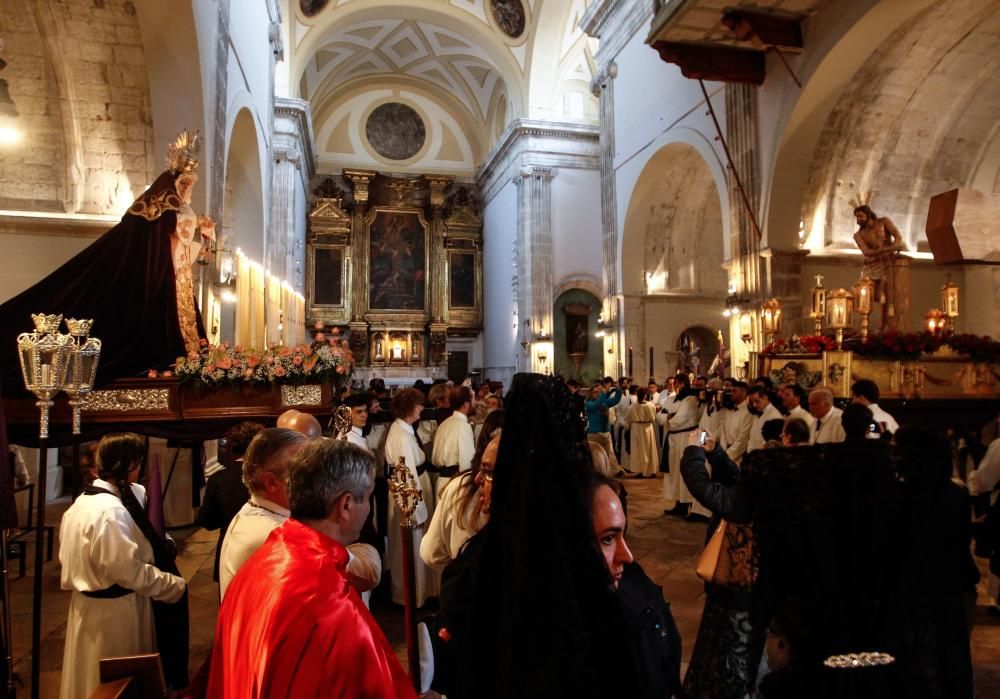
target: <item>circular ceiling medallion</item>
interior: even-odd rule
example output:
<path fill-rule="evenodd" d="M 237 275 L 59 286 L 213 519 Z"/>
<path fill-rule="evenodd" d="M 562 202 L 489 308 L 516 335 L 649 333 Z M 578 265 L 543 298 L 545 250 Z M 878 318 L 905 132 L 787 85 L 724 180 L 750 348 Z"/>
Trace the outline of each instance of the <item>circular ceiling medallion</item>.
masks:
<path fill-rule="evenodd" d="M 490 0 L 491 8 L 493 17 L 499 27 L 508 37 L 516 39 L 522 35 L 525 29 L 526 19 L 526 13 L 521 0 Z"/>
<path fill-rule="evenodd" d="M 299 0 L 300 9 L 303 15 L 307 17 L 313 17 L 325 8 L 329 1 L 330 0 Z"/>
<path fill-rule="evenodd" d="M 424 145 L 426 138 L 426 129 L 423 121 L 417 112 L 410 106 L 395 101 L 378 106 L 368 117 L 365 128 L 366 137 L 373 149 L 380 155 L 391 160 L 407 160 L 416 155 Z"/>

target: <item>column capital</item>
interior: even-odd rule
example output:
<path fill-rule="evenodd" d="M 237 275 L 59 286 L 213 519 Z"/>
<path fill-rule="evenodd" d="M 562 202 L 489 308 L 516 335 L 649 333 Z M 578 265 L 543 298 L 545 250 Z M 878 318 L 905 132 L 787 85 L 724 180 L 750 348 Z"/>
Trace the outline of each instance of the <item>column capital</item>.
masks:
<path fill-rule="evenodd" d="M 617 63 L 612 60 L 600 67 L 593 77 L 590 83 L 590 91 L 595 97 L 599 96 L 609 82 L 617 77 L 618 71 Z"/>
<path fill-rule="evenodd" d="M 547 167 L 535 166 L 525 166 L 514 176 L 513 181 L 516 185 L 529 178 L 536 178 L 546 180 L 551 180 L 556 174 L 556 169 Z"/>
<path fill-rule="evenodd" d="M 347 169 L 343 169 L 343 175 L 346 179 L 350 180 L 353 186 L 353 193 L 355 202 L 362 205 L 367 204 L 369 197 L 369 185 L 371 181 L 376 175 L 375 171 Z"/>

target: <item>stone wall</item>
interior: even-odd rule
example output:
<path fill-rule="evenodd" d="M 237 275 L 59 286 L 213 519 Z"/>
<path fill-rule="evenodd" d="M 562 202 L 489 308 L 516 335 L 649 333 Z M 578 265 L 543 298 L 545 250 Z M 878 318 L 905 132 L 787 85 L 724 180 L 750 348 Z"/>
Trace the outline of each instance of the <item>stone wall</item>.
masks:
<path fill-rule="evenodd" d="M 135 8 L 128 0 L 4 0 L 0 30 L 5 46 L 2 56 L 9 64 L 4 73 L 20 115 L 18 122 L 25 136 L 0 159 L 0 208 L 97 214 L 122 212 L 153 178 L 159 165 L 152 149 L 152 123 L 145 60 Z"/>

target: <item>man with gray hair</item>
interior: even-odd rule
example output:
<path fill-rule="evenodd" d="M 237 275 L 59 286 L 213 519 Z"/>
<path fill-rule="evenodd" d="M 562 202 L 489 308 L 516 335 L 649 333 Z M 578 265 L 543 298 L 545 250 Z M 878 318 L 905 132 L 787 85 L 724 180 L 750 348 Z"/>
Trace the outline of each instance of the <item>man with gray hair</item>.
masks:
<path fill-rule="evenodd" d="M 845 441 L 846 435 L 841 422 L 842 410 L 834 406 L 832 393 L 828 388 L 820 387 L 812 390 L 808 397 L 809 412 L 814 419 L 814 426 L 812 438 L 812 444 L 834 443 Z"/>
<path fill-rule="evenodd" d="M 286 487 L 289 460 L 310 441 L 307 436 L 293 429 L 269 428 L 261 431 L 250 443 L 243 461 L 243 480 L 250 492 L 250 499 L 232 520 L 223 541 L 219 568 L 220 596 L 224 598 L 230 583 L 243 564 L 264 544 L 271 532 L 289 518 L 289 498 Z M 368 544 L 351 544 L 348 574 L 351 581 L 360 592 L 367 592 L 377 586 L 381 576 L 381 562 L 375 549 Z"/>
<path fill-rule="evenodd" d="M 302 448 L 288 465 L 287 493 L 290 518 L 277 528 L 234 578 L 220 609 L 207 696 L 229 699 L 267 699 L 271 697 L 417 697 L 395 653 L 353 586 L 348 583 L 348 544 L 356 540 L 368 515 L 376 465 L 370 454 L 353 444 L 331 440 L 314 440 Z"/>

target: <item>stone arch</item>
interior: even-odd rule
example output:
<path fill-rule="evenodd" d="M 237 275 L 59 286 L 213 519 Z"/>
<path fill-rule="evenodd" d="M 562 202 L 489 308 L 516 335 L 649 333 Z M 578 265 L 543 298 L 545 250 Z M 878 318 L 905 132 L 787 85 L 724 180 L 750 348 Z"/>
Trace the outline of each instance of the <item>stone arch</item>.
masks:
<path fill-rule="evenodd" d="M 725 233 L 721 193 L 705 158 L 690 144 L 675 142 L 664 145 L 646 163 L 633 189 L 624 221 L 621 255 L 621 281 L 623 294 L 630 295 L 669 292 L 699 295 L 703 292 L 725 290 L 727 277 L 721 267 L 726 256 Z"/>
<path fill-rule="evenodd" d="M 995 110 L 988 106 L 998 101 L 998 62 L 994 40 L 999 11 L 989 0 L 917 0 L 908 3 L 857 1 L 847 3 L 828 24 L 814 16 L 807 28 L 818 34 L 814 41 L 818 47 L 797 66 L 805 86 L 774 121 L 776 149 L 766 190 L 765 230 L 769 247 L 797 248 L 801 221 L 804 247 L 814 250 L 851 247 L 854 226 L 849 201 L 857 190 L 874 190 L 874 209 L 893 218 L 912 244 L 922 244 L 928 198 L 937 192 L 975 182 L 984 162 L 990 161 L 989 137 L 996 127 Z"/>
<path fill-rule="evenodd" d="M 558 375 L 576 378 L 589 383 L 603 376 L 603 342 L 595 336 L 598 319 L 601 313 L 601 303 L 597 294 L 579 287 L 570 287 L 561 292 L 556 298 L 553 310 L 553 372 Z M 578 369 L 570 355 L 581 346 L 585 346 L 585 355 Z"/>
<path fill-rule="evenodd" d="M 556 285 L 553 291 L 553 296 L 556 298 L 566 291 L 573 289 L 579 289 L 587 292 L 598 298 L 602 297 L 601 281 L 595 277 L 588 275 L 581 275 L 568 278 Z"/>
<path fill-rule="evenodd" d="M 695 375 L 707 374 L 712 362 L 718 353 L 719 343 L 716 331 L 703 323 L 694 323 L 684 327 L 677 335 L 673 350 L 678 353 L 677 371 L 692 371 Z M 697 346 L 697 352 L 692 348 L 691 343 Z"/>
<path fill-rule="evenodd" d="M 219 227 L 218 248 L 235 252 L 238 248 L 251 261 L 262 265 L 265 255 L 265 216 L 262 163 L 260 157 L 258 132 L 250 109 L 244 107 L 237 110 L 227 137 L 227 149 L 223 206 L 223 219 Z M 263 346 L 263 328 L 257 328 L 252 337 L 237 337 L 237 306 L 226 302 L 219 311 L 221 339 L 240 342 L 249 345 Z M 263 289 L 250 294 L 240 294 L 239 304 L 252 304 L 263 303 Z M 236 279 L 239 286 L 247 280 Z M 210 303 L 217 305 L 218 301 L 213 298 Z M 278 319 L 265 319 L 265 324 L 269 321 Z"/>

